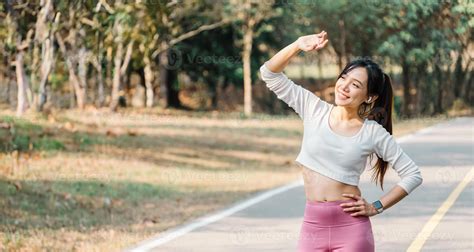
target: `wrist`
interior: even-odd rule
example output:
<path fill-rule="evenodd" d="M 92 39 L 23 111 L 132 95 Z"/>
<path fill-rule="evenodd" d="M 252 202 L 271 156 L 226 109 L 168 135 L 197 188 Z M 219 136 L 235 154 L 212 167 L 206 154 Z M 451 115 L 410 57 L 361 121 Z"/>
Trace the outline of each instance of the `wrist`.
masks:
<path fill-rule="evenodd" d="M 372 202 L 372 204 L 371 204 L 373 208 L 377 213 L 378 214 L 382 213 L 384 210 L 384 208 L 380 200 L 375 200 L 377 201 Z"/>
<path fill-rule="evenodd" d="M 299 47 L 298 40 L 300 39 L 295 40 L 292 44 L 290 44 L 291 49 L 294 55 L 295 54 L 296 54 L 300 52 L 302 50 Z"/>
<path fill-rule="evenodd" d="M 372 211 L 373 215 L 377 215 L 380 214 L 377 210 L 373 204 L 371 204 Z"/>

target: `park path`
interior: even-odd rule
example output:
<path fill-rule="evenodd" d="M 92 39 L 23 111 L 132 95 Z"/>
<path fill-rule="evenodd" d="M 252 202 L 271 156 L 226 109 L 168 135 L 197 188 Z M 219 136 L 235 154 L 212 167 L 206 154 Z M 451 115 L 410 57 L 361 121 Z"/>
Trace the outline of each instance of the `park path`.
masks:
<path fill-rule="evenodd" d="M 412 134 L 398 138 L 397 141 L 420 168 L 424 179 L 423 183 L 408 196 L 380 215 L 371 217 L 376 249 L 382 251 L 474 251 L 474 235 L 473 209 L 474 199 L 472 181 L 474 158 L 474 117 L 459 117 L 418 131 Z M 128 251 L 198 252 L 283 251 L 295 251 L 303 217 L 305 202 L 304 189 L 301 179 L 293 183 L 256 195 L 252 198 L 241 201 L 221 211 L 204 216 L 198 219 L 167 231 L 159 235 L 125 250 Z M 399 181 L 397 174 L 391 169 L 386 174 L 384 185 L 385 192 L 370 182 L 370 174 L 367 169 L 361 176 L 360 187 L 363 196 L 369 203 L 380 197 Z"/>

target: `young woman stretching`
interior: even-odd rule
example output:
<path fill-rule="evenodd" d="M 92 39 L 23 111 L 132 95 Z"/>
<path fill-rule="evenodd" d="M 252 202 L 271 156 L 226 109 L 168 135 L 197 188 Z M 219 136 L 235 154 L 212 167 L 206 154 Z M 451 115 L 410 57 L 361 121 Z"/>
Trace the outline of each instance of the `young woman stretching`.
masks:
<path fill-rule="evenodd" d="M 260 67 L 261 76 L 268 88 L 275 93 L 277 97 L 292 107 L 303 121 L 304 133 L 300 152 L 295 160 L 302 168 L 306 198 L 306 205 L 298 243 L 298 251 L 304 252 L 313 251 L 357 251 L 366 252 L 375 251 L 375 246 L 370 217 L 380 213 L 394 205 L 418 187 L 423 181 L 419 168 L 405 153 L 393 138 L 391 116 L 392 112 L 393 92 L 390 79 L 377 64 L 368 59 L 356 60 L 349 63 L 340 74 L 335 85 L 335 105 L 325 102 L 308 90 L 294 83 L 282 72 L 292 57 L 300 51 L 316 51 L 322 49 L 329 42 L 325 31 L 318 34 L 303 36 L 284 48 Z M 383 191 L 383 179 L 389 163 L 402 179 L 388 193 L 376 201 L 369 203 L 362 197 L 358 185 L 361 173 L 365 170 L 368 156 L 371 161 L 374 153 L 377 159 L 372 177 L 375 181 L 379 180 Z"/>

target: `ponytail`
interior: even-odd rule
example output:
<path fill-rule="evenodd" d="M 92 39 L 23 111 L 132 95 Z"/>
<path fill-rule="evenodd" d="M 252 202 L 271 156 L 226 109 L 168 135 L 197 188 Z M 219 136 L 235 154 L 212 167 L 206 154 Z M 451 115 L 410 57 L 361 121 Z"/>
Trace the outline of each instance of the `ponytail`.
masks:
<path fill-rule="evenodd" d="M 378 95 L 378 97 L 374 103 L 373 108 L 371 108 L 368 115 L 368 119 L 374 120 L 381 125 L 392 135 L 392 113 L 393 109 L 394 99 L 393 91 L 390 77 L 385 73 L 383 73 L 383 84 Z M 383 179 L 388 167 L 388 162 L 384 161 L 382 158 L 375 154 L 377 157 L 377 162 L 373 168 L 375 171 L 372 175 L 372 180 L 380 182 L 381 189 L 383 190 Z M 371 164 L 373 156 L 371 156 L 370 158 Z"/>
<path fill-rule="evenodd" d="M 358 109 L 358 113 L 360 117 L 375 121 L 381 125 L 392 135 L 392 115 L 394 100 L 391 78 L 385 73 L 381 69 L 378 64 L 367 58 L 362 58 L 349 62 L 340 74 L 338 78 L 357 67 L 363 67 L 367 70 L 368 78 L 368 90 L 367 92 L 369 96 L 373 95 L 377 95 L 377 98 L 374 102 L 370 103 L 363 102 Z M 388 162 L 385 161 L 375 153 L 372 153 L 377 157 L 377 161 L 374 167 L 375 171 L 372 176 L 372 179 L 377 183 L 379 181 L 383 191 L 383 179 L 388 167 Z M 375 156 L 370 154 L 370 162 L 372 165 L 372 160 Z"/>

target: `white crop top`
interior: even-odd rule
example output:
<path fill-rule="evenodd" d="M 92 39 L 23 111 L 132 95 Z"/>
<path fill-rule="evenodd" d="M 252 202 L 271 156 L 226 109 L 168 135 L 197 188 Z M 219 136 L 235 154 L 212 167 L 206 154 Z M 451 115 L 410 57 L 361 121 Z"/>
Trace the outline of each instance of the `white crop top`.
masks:
<path fill-rule="evenodd" d="M 321 99 L 310 91 L 296 84 L 283 73 L 277 73 L 270 71 L 264 63 L 260 68 L 261 77 L 269 89 L 276 94 L 278 98 L 293 108 L 303 121 L 304 129 L 301 149 L 295 161 L 325 176 L 344 183 L 357 186 L 361 175 L 367 164 L 368 156 L 375 152 L 384 160 L 389 163 L 402 179 L 397 184 L 409 194 L 423 182 L 419 168 L 407 155 L 397 143 L 391 134 L 381 125 L 375 121 L 366 119 L 361 129 L 354 136 L 344 136 L 336 133 L 329 127 L 329 114 L 335 106 Z"/>

